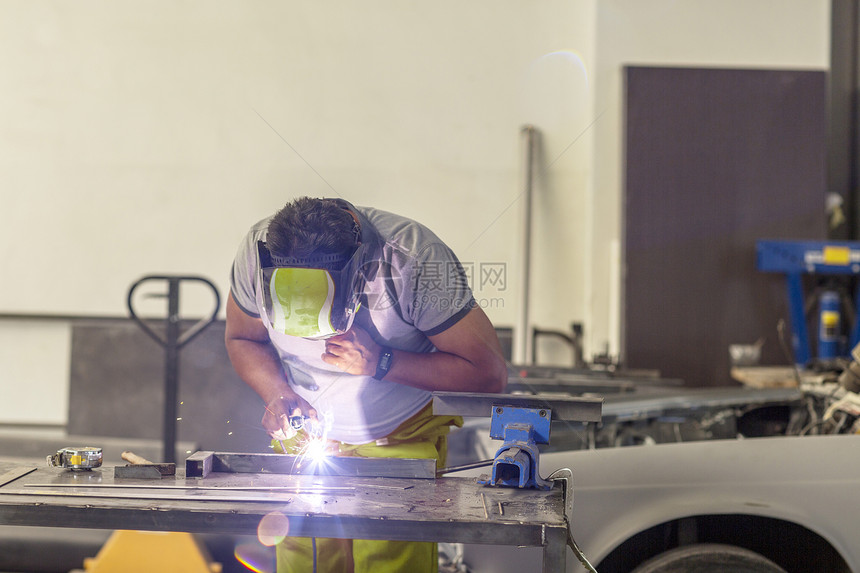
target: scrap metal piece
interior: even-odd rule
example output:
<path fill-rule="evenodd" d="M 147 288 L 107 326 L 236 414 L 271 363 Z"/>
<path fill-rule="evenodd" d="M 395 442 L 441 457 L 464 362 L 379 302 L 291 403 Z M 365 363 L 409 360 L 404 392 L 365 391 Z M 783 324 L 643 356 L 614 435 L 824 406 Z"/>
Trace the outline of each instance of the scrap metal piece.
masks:
<path fill-rule="evenodd" d="M 118 479 L 160 479 L 166 476 L 175 476 L 175 464 L 171 463 L 166 463 L 162 464 L 131 464 L 124 466 L 116 466 L 114 469 L 114 477 Z"/>
<path fill-rule="evenodd" d="M 10 470 L 0 475 L 0 487 L 10 483 L 34 471 L 36 471 L 37 467 L 24 467 Z"/>
<path fill-rule="evenodd" d="M 206 478 L 211 472 L 215 453 L 210 451 L 198 451 L 187 458 L 185 463 L 186 477 L 199 477 Z"/>
<path fill-rule="evenodd" d="M 114 470 L 114 477 L 122 479 L 160 479 L 165 476 L 173 476 L 176 474 L 175 463 L 154 463 L 129 451 L 124 451 L 121 455 L 122 458 L 130 463 L 125 466 L 116 466 Z"/>

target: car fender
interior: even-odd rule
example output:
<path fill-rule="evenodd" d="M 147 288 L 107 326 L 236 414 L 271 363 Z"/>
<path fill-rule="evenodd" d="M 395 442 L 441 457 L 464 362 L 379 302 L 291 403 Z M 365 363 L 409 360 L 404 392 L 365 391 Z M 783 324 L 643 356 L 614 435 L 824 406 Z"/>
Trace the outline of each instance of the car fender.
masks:
<path fill-rule="evenodd" d="M 574 496 L 571 528 L 576 541 L 592 562 L 598 563 L 623 542 L 637 533 L 667 521 L 699 515 L 744 514 L 776 518 L 801 525 L 826 539 L 843 557 L 853 570 L 860 570 L 860 532 L 855 528 L 856 513 L 850 500 L 860 484 L 860 438 L 852 435 L 781 437 L 677 443 L 541 454 L 540 467 L 542 475 L 563 467 L 571 469 L 574 477 Z"/>

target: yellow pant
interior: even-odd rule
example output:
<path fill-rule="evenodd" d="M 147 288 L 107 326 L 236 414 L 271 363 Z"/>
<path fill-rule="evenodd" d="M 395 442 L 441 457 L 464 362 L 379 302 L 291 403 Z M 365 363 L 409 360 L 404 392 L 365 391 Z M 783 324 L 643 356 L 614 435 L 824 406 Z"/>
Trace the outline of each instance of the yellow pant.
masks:
<path fill-rule="evenodd" d="M 330 573 L 392 573 L 396 572 L 435 573 L 438 569 L 437 543 L 371 540 L 317 539 L 287 537 L 277 547 L 277 573 L 309 573 L 314 571 Z M 454 416 L 433 416 L 430 404 L 405 422 L 383 440 L 357 445 L 340 443 L 339 448 L 342 455 L 385 458 L 412 458 L 437 459 L 437 468 L 444 467 L 447 450 L 447 435 L 451 425 L 462 426 L 462 418 Z M 294 453 L 294 448 L 300 437 L 284 443 L 287 453 Z M 281 451 L 280 442 L 274 441 L 276 451 Z"/>

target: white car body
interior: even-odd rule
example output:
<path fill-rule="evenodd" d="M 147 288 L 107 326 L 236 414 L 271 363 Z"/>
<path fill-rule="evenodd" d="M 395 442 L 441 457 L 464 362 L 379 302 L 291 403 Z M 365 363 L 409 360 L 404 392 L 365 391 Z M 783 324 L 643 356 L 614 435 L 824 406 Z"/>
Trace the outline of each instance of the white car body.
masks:
<path fill-rule="evenodd" d="M 663 524 L 663 532 L 674 531 L 687 543 L 696 542 L 697 526 L 719 515 L 719 527 L 711 527 L 708 535 L 725 537 L 717 542 L 750 543 L 754 549 L 790 571 L 837 571 L 846 569 L 832 554 L 838 554 L 850 571 L 860 572 L 860 508 L 855 497 L 860 490 L 860 437 L 853 435 L 788 436 L 662 444 L 549 453 L 540 456 L 540 473 L 544 476 L 559 468 L 571 468 L 574 478 L 572 530 L 576 542 L 600 573 L 628 571 L 645 558 L 638 553 L 654 555 L 667 550 L 645 533 Z M 465 562 L 473 573 L 539 570 L 539 553 L 465 547 Z M 824 559 L 822 566 L 798 563 L 800 555 L 815 553 L 811 560 Z M 568 571 L 584 570 L 569 551 Z M 776 540 L 765 539 L 770 532 L 790 527 L 791 534 L 775 534 Z M 752 532 L 740 533 L 753 522 Z"/>

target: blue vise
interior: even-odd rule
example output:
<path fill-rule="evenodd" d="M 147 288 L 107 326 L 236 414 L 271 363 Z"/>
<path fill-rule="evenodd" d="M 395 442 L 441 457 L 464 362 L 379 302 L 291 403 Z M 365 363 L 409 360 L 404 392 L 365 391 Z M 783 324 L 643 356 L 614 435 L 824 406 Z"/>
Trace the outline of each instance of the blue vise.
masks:
<path fill-rule="evenodd" d="M 546 408 L 535 408 L 511 406 L 494 406 L 491 418 L 490 438 L 504 440 L 503 445 L 496 451 L 491 478 L 477 483 L 510 487 L 545 489 L 552 489 L 552 482 L 542 479 L 539 473 L 539 444 L 549 444 L 550 433 L 551 410 Z"/>

